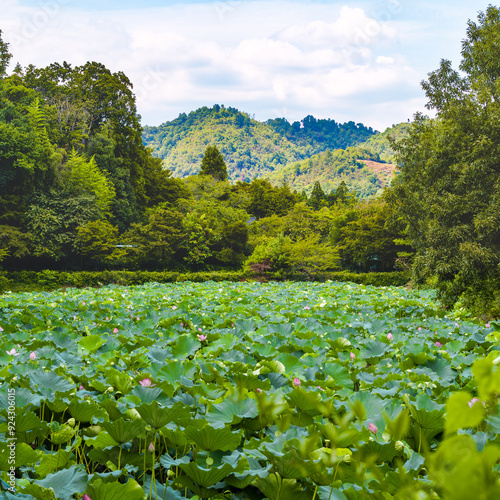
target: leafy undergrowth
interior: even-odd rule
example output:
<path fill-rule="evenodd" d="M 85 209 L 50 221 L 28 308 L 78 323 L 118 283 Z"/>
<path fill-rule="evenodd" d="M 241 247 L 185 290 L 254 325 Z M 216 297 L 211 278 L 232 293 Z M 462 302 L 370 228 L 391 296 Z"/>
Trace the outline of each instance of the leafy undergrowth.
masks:
<path fill-rule="evenodd" d="M 431 292 L 414 292 L 392 287 L 379 288 L 343 283 L 220 283 L 208 282 L 60 291 L 51 293 L 11 294 L 0 297 L 0 325 L 3 342 L 0 363 L 0 464 L 3 498 L 70 499 L 114 500 L 200 498 L 310 500 L 421 498 L 500 498 L 499 324 L 483 325 L 445 316 Z"/>

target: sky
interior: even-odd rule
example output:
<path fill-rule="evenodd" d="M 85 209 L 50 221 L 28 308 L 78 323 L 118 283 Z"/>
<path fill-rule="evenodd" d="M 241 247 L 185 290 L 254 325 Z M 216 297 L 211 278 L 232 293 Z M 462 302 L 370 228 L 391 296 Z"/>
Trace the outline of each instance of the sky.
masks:
<path fill-rule="evenodd" d="M 384 0 L 380 1 L 264 0 L 179 1 L 151 0 L 0 0 L 0 30 L 13 55 L 11 69 L 17 64 L 43 67 L 51 63 L 67 61 L 75 67 L 91 60 L 103 63 L 111 72 L 123 71 L 133 84 L 142 125 L 158 125 L 201 107 L 221 104 L 239 109 L 260 121 L 282 116 L 292 123 L 310 115 L 340 122 L 355 121 L 382 131 L 394 124 L 411 119 L 416 111 L 428 112 L 425 108 L 426 99 L 419 83 L 438 67 L 441 59 L 450 59 L 457 69 L 460 62 L 461 41 L 465 38 L 468 19 L 476 21 L 478 12 L 487 8 L 488 3 L 465 0 Z"/>

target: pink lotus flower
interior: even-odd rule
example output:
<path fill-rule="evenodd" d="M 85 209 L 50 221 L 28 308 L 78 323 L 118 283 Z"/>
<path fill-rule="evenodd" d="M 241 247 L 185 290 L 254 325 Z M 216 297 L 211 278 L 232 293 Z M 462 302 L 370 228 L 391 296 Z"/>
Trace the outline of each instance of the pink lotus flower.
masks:
<path fill-rule="evenodd" d="M 88 494 L 84 494 L 82 498 L 82 500 L 92 500 L 92 499 Z"/>
<path fill-rule="evenodd" d="M 178 307 L 174 305 L 172 308 L 172 310 L 176 310 L 177 308 Z"/>
<path fill-rule="evenodd" d="M 6 351 L 7 354 L 13 356 L 17 356 L 20 354 L 18 353 L 17 353 L 15 348 L 14 348 L 10 351 Z"/>
<path fill-rule="evenodd" d="M 306 305 L 304 308 L 304 310 L 310 310 L 310 307 Z"/>
<path fill-rule="evenodd" d="M 441 348 L 443 345 L 441 342 L 437 341 L 436 341 L 434 345 L 439 348 Z"/>
<path fill-rule="evenodd" d="M 353 360 L 355 359 L 355 355 L 352 351 L 350 354 L 350 359 Z"/>
<path fill-rule="evenodd" d="M 84 386 L 82 385 L 80 385 L 78 390 L 85 390 Z"/>
<path fill-rule="evenodd" d="M 0 332 L 3 332 L 4 330 L 0 325 Z"/>
<path fill-rule="evenodd" d="M 184 324 L 182 323 L 179 324 L 181 325 L 179 326 L 184 327 Z"/>
<path fill-rule="evenodd" d="M 420 331 L 423 329 L 420 327 L 419 326 L 417 330 Z"/>
<path fill-rule="evenodd" d="M 262 393 L 262 390 L 260 388 L 256 388 L 256 392 L 261 393 Z"/>
<path fill-rule="evenodd" d="M 154 447 L 153 443 L 150 443 L 149 448 L 148 446 L 148 450 L 151 454 L 152 453 L 155 451 L 155 447 Z"/>
<path fill-rule="evenodd" d="M 234 323 L 232 323 L 232 327 L 234 328 Z"/>
<path fill-rule="evenodd" d="M 491 326 L 488 322 L 485 326 L 486 328 L 490 328 Z"/>
<path fill-rule="evenodd" d="M 318 389 L 323 392 L 326 392 L 325 389 L 321 388 L 323 387 L 317 386 Z"/>
<path fill-rule="evenodd" d="M 371 423 L 370 423 L 368 427 L 369 431 L 372 433 L 376 434 L 378 431 L 378 429 L 375 424 Z"/>
<path fill-rule="evenodd" d="M 207 335 L 201 334 L 200 333 L 197 337 L 200 342 L 202 342 L 206 340 L 207 339 Z"/>
<path fill-rule="evenodd" d="M 387 339 L 390 341 L 394 340 L 392 339 L 394 338 L 392 333 L 390 333 L 387 335 Z"/>
<path fill-rule="evenodd" d="M 120 333 L 119 332 L 118 328 L 114 328 L 113 333 L 114 334 Z"/>
<path fill-rule="evenodd" d="M 77 316 L 75 315 L 73 318 L 73 320 L 77 321 L 75 320 L 77 320 Z"/>
<path fill-rule="evenodd" d="M 143 379 L 144 380 L 139 381 L 139 384 L 144 387 L 153 387 L 157 384 L 152 384 L 152 383 L 151 379 L 147 378 Z"/>
<path fill-rule="evenodd" d="M 480 401 L 479 398 L 474 397 L 473 399 L 468 402 L 469 407 L 471 408 L 475 405 L 474 404 Z"/>
<path fill-rule="evenodd" d="M 29 356 L 30 360 L 35 360 L 36 358 L 36 354 L 35 352 L 31 352 Z"/>
<path fill-rule="evenodd" d="M 299 387 L 301 384 L 301 382 L 299 378 L 295 377 L 293 381 L 293 386 L 295 387 Z"/>
<path fill-rule="evenodd" d="M 198 328 L 198 331 L 201 332 L 202 332 L 202 328 Z"/>

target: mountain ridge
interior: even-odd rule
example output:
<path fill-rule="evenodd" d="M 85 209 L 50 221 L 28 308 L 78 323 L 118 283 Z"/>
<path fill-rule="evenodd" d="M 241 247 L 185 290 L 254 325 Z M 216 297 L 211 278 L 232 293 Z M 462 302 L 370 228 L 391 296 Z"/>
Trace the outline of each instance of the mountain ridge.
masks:
<path fill-rule="evenodd" d="M 269 178 L 272 183 L 287 182 L 292 189 L 310 191 L 315 180 L 324 181 L 326 189 L 334 188 L 343 180 L 352 189 L 361 190 L 361 197 L 373 196 L 388 182 L 378 177 L 361 160 L 383 162 L 377 150 L 383 152 L 385 158 L 391 159 L 386 137 L 380 141 L 373 139 L 387 133 L 381 133 L 363 125 L 352 121 L 341 124 L 332 119 L 317 119 L 310 115 L 298 122 L 289 123 L 285 118 L 276 118 L 261 122 L 255 120 L 247 113 L 222 105 L 215 105 L 210 108 L 205 106 L 189 113 L 182 113 L 175 119 L 154 127 L 144 127 L 143 138 L 145 145 L 151 147 L 154 155 L 163 159 L 164 165 L 176 177 L 198 174 L 204 151 L 208 145 L 215 145 L 222 154 L 228 168 L 228 176 L 231 181 L 250 181 L 254 178 Z M 309 175 L 301 179 L 293 175 L 294 165 L 311 160 L 324 167 L 316 180 Z M 336 162 L 347 162 L 345 166 L 353 175 L 335 176 L 335 169 L 324 162 L 318 162 L 316 156 L 327 153 L 326 158 L 335 157 Z M 342 155 L 348 148 L 356 148 Z M 369 180 L 361 183 L 363 176 Z"/>

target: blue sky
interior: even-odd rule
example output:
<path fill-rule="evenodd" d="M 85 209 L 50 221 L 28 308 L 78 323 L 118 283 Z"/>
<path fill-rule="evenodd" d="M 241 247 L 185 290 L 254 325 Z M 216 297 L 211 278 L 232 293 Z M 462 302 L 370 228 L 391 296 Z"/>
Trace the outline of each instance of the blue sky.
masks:
<path fill-rule="evenodd" d="M 425 98 L 419 82 L 439 65 L 440 58 L 451 59 L 457 68 L 460 61 L 461 40 L 465 37 L 467 19 L 476 20 L 478 11 L 486 9 L 487 4 L 462 0 L 444 1 L 377 0 L 373 1 L 257 0 L 185 1 L 146 0 L 142 1 L 124 0 L 0 0 L 0 29 L 4 40 L 9 42 L 14 64 L 44 66 L 53 62 L 68 61 L 75 66 L 90 61 L 100 61 L 113 71 L 123 71 L 133 82 L 143 125 L 156 125 L 202 106 L 221 104 L 238 108 L 261 120 L 280 116 L 294 122 L 310 114 L 320 118 L 332 118 L 340 122 L 352 120 L 383 131 L 389 125 L 411 119 L 415 111 L 425 111 Z"/>

